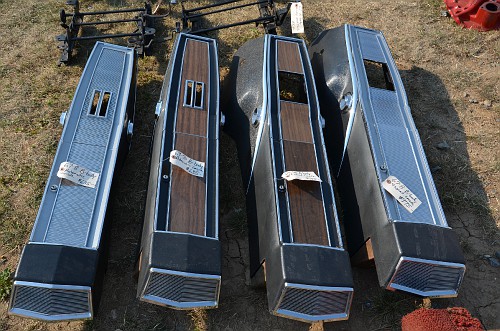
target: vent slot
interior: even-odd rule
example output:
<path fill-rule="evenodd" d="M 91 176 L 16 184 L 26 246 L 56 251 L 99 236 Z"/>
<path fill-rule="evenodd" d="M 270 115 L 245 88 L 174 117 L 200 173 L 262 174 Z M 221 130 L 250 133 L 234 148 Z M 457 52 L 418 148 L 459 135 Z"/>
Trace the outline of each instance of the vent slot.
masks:
<path fill-rule="evenodd" d="M 89 115 L 100 117 L 105 117 L 107 113 L 109 106 L 111 97 L 111 93 L 109 92 L 103 92 L 98 90 L 94 90 L 92 101 L 89 112 Z"/>
<path fill-rule="evenodd" d="M 364 59 L 364 65 L 368 81 L 369 86 L 375 88 L 383 89 L 391 91 L 394 91 L 394 83 L 386 63 L 377 62 Z"/>
<path fill-rule="evenodd" d="M 202 108 L 203 92 L 204 92 L 203 83 L 197 82 L 196 85 L 195 94 L 195 98 L 194 107 L 197 108 Z"/>
<path fill-rule="evenodd" d="M 190 80 L 186 80 L 183 106 L 198 109 L 203 109 L 205 86 L 204 82 L 198 82 Z"/>
<path fill-rule="evenodd" d="M 280 99 L 285 101 L 289 101 L 293 102 L 306 104 L 308 103 L 307 94 L 306 90 L 305 85 L 304 75 L 294 73 L 279 71 L 278 74 L 278 78 L 280 94 Z"/>
<path fill-rule="evenodd" d="M 100 96 L 101 92 L 97 90 L 95 90 L 94 93 L 92 100 L 91 109 L 90 107 L 89 115 L 96 115 L 98 106 L 99 104 Z"/>
<path fill-rule="evenodd" d="M 99 111 L 99 115 L 100 117 L 104 117 L 106 116 L 109 105 L 111 95 L 109 92 L 105 92 L 103 95 L 103 96 L 101 104 Z"/>
<path fill-rule="evenodd" d="M 190 106 L 192 105 L 193 89 L 193 81 L 186 81 L 186 90 L 185 95 L 184 106 Z"/>

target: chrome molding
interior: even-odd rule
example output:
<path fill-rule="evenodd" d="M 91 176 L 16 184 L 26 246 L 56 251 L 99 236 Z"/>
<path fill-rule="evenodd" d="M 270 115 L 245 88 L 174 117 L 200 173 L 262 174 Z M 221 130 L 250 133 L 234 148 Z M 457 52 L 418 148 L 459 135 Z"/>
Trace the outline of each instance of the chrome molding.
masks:
<path fill-rule="evenodd" d="M 350 72 L 351 76 L 352 86 L 353 92 L 351 101 L 349 105 L 345 105 L 349 108 L 345 111 L 350 114 L 349 117 L 343 149 L 342 156 L 337 177 L 340 173 L 340 169 L 342 165 L 352 130 L 358 102 L 358 75 L 354 63 L 352 53 L 352 45 L 350 37 L 349 29 L 349 25 L 345 25 L 345 36 L 347 51 Z"/>

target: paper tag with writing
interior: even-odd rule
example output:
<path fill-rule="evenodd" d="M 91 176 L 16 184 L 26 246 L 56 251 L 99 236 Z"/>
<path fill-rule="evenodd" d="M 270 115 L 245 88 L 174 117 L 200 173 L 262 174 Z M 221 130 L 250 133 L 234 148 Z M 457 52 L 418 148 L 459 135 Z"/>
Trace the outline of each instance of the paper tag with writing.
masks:
<path fill-rule="evenodd" d="M 170 153 L 170 157 L 169 159 L 171 163 L 181 168 L 190 174 L 199 177 L 204 177 L 204 173 L 205 163 L 190 158 L 181 152 L 173 149 Z"/>
<path fill-rule="evenodd" d="M 295 34 L 300 33 L 304 33 L 303 16 L 303 11 L 302 9 L 303 7 L 301 2 L 293 2 L 291 6 L 291 23 L 292 33 Z"/>
<path fill-rule="evenodd" d="M 311 181 L 322 182 L 322 181 L 314 172 L 294 171 L 287 171 L 282 174 L 282 178 L 288 181 L 296 180 Z"/>
<path fill-rule="evenodd" d="M 99 177 L 99 173 L 94 172 L 76 164 L 69 162 L 62 162 L 57 173 L 57 177 L 68 180 L 79 185 L 91 188 L 95 188 L 97 181 Z"/>
<path fill-rule="evenodd" d="M 390 176 L 382 182 L 382 186 L 393 196 L 394 196 L 401 205 L 412 214 L 421 204 L 421 201 L 398 179 L 394 176 Z"/>

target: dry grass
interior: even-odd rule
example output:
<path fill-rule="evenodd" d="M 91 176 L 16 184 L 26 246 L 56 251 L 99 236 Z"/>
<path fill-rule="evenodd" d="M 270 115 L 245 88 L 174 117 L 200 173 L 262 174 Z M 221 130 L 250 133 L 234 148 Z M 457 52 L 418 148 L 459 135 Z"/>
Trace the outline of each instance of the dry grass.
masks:
<path fill-rule="evenodd" d="M 306 34 L 299 36 L 309 43 L 324 29 L 350 23 L 383 30 L 401 73 L 415 120 L 431 167 L 441 167 L 433 174 L 449 221 L 463 244 L 468 267 L 460 297 L 451 301 L 437 301 L 438 305 L 463 305 L 490 328 L 499 328 L 497 313 L 500 309 L 497 302 L 500 292 L 494 269 L 477 257 L 499 251 L 500 189 L 500 139 L 499 74 L 500 32 L 481 33 L 461 29 L 450 19 L 440 17 L 441 0 L 408 1 L 404 0 L 364 1 L 341 0 L 330 3 L 318 0 L 303 0 Z M 218 309 L 209 311 L 179 312 L 137 302 L 132 274 L 147 182 L 148 145 L 152 129 L 154 106 L 159 94 L 172 42 L 155 46 L 153 56 L 139 60 L 138 95 L 134 142 L 121 176 L 130 178 L 130 183 L 120 182 L 112 202 L 114 226 L 112 231 L 110 259 L 101 308 L 95 321 L 49 324 L 6 316 L 6 302 L 0 302 L 0 330 L 139 330 L 231 329 L 235 330 L 308 329 L 307 325 L 271 316 L 267 311 L 265 292 L 245 287 L 245 274 L 248 264 L 244 198 L 239 189 L 241 183 L 234 145 L 225 135 L 221 137 L 221 169 L 226 175 L 221 178 L 221 236 L 224 252 L 221 303 Z M 92 43 L 82 44 L 76 55 L 74 65 L 58 68 L 55 63 L 60 55 L 52 38 L 63 31 L 58 25 L 58 12 L 63 2 L 27 0 L 22 2 L 0 1 L 0 257 L 0 270 L 15 269 L 22 246 L 29 237 L 60 135 L 59 114 L 69 106 Z M 349 322 L 314 325 L 314 330 L 339 328 L 353 330 L 367 329 L 374 312 L 361 308 L 370 298 L 387 295 L 378 286 L 375 274 L 370 270 L 356 270 L 355 275 L 356 293 Z M 242 26 L 209 34 L 218 39 L 221 77 L 225 77 L 233 52 L 246 41 L 262 35 L 262 27 Z M 82 10 L 140 6 L 142 1 L 82 1 Z M 235 18 L 216 14 L 207 24 L 226 23 L 233 18 L 248 19 L 257 16 L 257 10 L 251 6 Z M 174 17 L 158 24 L 157 36 L 164 37 L 179 18 L 179 7 L 174 7 Z M 437 150 L 434 145 L 444 140 L 452 147 L 446 151 Z M 278 33 L 290 36 L 290 25 L 288 20 Z M 188 2 L 187 7 L 207 4 L 211 1 Z M 104 27 L 105 31 L 119 32 L 127 28 Z M 484 100 L 492 100 L 492 108 L 481 104 Z"/>

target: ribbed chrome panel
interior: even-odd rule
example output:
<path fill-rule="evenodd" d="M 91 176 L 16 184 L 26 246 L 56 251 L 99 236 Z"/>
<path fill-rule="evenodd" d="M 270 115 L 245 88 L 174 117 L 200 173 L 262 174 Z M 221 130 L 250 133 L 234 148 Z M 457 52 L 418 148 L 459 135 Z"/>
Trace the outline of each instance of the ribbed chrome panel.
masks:
<path fill-rule="evenodd" d="M 82 290 L 76 290 L 20 285 L 14 285 L 11 309 L 11 313 L 39 319 L 50 320 L 62 320 L 82 318 L 90 318 L 92 314 L 90 302 L 90 291 Z"/>
<path fill-rule="evenodd" d="M 388 287 L 407 291 L 424 296 L 456 296 L 465 271 L 465 266 L 445 263 L 441 263 L 436 261 L 428 261 L 429 263 L 418 261 L 407 260 L 403 259 L 399 264 L 391 282 Z"/>
<path fill-rule="evenodd" d="M 213 277 L 209 275 L 205 278 L 201 275 L 197 275 L 185 273 L 179 273 L 166 271 L 159 272 L 151 271 L 149 279 L 143 297 L 146 301 L 171 306 L 175 308 L 217 307 L 219 293 L 220 277 Z"/>
<path fill-rule="evenodd" d="M 321 320 L 326 321 L 347 319 L 353 292 L 349 291 L 323 290 L 289 287 L 285 287 L 284 292 L 276 310 L 277 315 L 284 315 L 296 319 L 307 321 L 316 321 Z"/>

